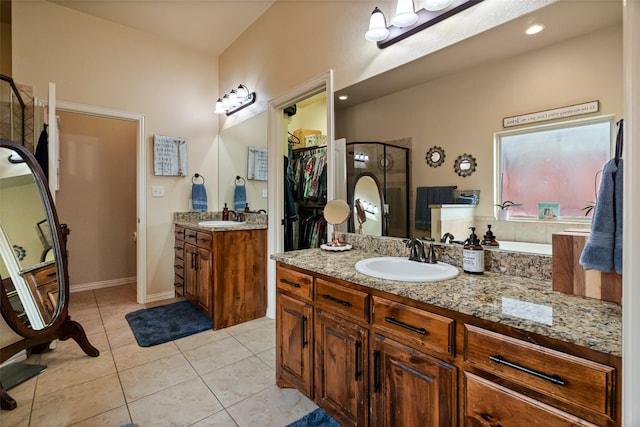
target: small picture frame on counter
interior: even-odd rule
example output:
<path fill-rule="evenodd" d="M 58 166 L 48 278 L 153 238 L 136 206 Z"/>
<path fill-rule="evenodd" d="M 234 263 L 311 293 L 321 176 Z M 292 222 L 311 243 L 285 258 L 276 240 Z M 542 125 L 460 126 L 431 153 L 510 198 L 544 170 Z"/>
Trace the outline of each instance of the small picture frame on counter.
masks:
<path fill-rule="evenodd" d="M 560 210 L 560 203 L 550 203 L 546 202 L 544 203 L 538 203 L 538 219 L 543 220 L 554 220 L 559 218 Z"/>

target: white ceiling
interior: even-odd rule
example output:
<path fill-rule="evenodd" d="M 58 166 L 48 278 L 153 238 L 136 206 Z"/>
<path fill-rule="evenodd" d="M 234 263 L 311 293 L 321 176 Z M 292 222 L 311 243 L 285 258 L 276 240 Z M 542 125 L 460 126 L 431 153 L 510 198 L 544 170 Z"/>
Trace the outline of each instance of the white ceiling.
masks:
<path fill-rule="evenodd" d="M 140 30 L 214 56 L 219 56 L 241 34 L 270 7 L 275 0 L 48 0 L 53 3 L 122 25 Z"/>

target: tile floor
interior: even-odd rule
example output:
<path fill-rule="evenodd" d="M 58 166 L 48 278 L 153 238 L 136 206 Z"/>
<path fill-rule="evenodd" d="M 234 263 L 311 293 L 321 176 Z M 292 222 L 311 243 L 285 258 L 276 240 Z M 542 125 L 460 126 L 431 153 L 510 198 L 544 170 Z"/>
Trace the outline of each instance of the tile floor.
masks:
<path fill-rule="evenodd" d="M 44 354 L 31 356 L 25 363 L 45 364 L 48 368 L 39 375 L 10 390 L 9 394 L 18 402 L 18 409 L 0 412 L 0 426 L 51 427 L 57 426 L 118 427 L 130 422 L 140 427 L 177 426 L 283 427 L 315 409 L 315 404 L 295 390 L 279 389 L 275 384 L 275 322 L 267 317 L 217 331 L 211 330 L 150 348 L 138 347 L 124 314 L 144 307 L 135 303 L 135 284 L 70 294 L 70 310 L 71 319 L 79 321 L 85 330 L 91 343 L 101 351 L 98 358 L 87 357 L 73 340 L 59 341 L 55 350 Z M 163 301 L 151 305 L 161 305 L 173 301 Z"/>

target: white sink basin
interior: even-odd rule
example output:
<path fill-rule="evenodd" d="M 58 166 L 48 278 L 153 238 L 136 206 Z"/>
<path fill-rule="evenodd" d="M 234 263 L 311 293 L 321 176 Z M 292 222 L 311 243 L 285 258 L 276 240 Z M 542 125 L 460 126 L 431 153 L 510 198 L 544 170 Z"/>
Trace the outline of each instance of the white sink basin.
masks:
<path fill-rule="evenodd" d="M 436 264 L 423 263 L 409 260 L 405 257 L 377 257 L 358 261 L 355 265 L 355 269 L 360 273 L 376 278 L 408 282 L 417 282 L 440 281 L 454 278 L 458 276 L 459 270 L 454 266 L 444 263 L 439 262 Z"/>
<path fill-rule="evenodd" d="M 219 220 L 212 220 L 210 221 L 202 221 L 198 223 L 199 226 L 208 227 L 230 227 L 243 225 L 246 223 L 244 222 L 229 221 Z"/>

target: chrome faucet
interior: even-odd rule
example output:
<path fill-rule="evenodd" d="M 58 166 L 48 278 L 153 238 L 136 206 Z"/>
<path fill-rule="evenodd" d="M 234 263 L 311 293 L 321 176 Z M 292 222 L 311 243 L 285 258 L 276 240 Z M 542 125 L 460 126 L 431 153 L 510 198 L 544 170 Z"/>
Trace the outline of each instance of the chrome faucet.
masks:
<path fill-rule="evenodd" d="M 424 262 L 432 264 L 437 264 L 437 259 L 435 251 L 434 245 L 432 242 L 429 246 L 428 253 Z"/>
<path fill-rule="evenodd" d="M 230 220 L 233 221 L 237 221 L 238 219 L 238 213 L 237 215 L 236 211 L 232 210 L 228 210 L 229 215 L 233 214 L 233 219 Z"/>
<path fill-rule="evenodd" d="M 425 262 L 425 254 L 424 245 L 422 241 L 418 239 L 414 238 L 412 239 L 407 239 L 404 241 L 406 246 L 409 248 L 410 252 L 409 256 L 409 260 L 420 262 Z"/>
<path fill-rule="evenodd" d="M 444 234 L 440 240 L 441 243 L 447 243 L 447 238 L 449 241 L 448 243 L 453 243 L 453 239 L 455 238 L 452 234 L 447 232 L 447 233 Z"/>

